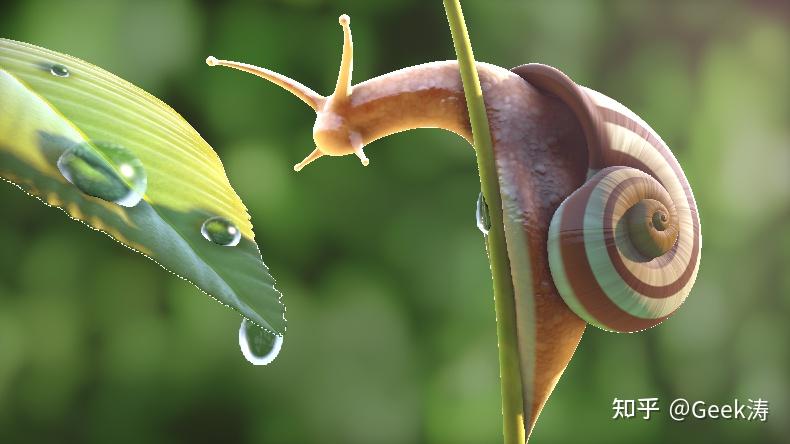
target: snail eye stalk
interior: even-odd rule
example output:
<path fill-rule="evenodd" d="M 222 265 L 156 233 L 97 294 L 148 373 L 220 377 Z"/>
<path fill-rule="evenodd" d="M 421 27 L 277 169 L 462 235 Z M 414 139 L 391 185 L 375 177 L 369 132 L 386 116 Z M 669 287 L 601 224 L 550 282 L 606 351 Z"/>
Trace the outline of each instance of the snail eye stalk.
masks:
<path fill-rule="evenodd" d="M 270 70 L 249 64 L 226 60 L 221 60 L 211 56 L 206 59 L 208 66 L 224 66 L 250 73 L 270 81 L 295 95 L 316 111 L 317 117 L 314 133 L 316 148 L 303 160 L 294 166 L 294 171 L 299 171 L 315 160 L 325 155 L 337 156 L 355 154 L 365 167 L 370 163 L 363 150 L 364 144 L 359 133 L 349 125 L 336 123 L 345 120 L 352 91 L 353 45 L 349 16 L 343 13 L 338 20 L 343 30 L 344 38 L 340 67 L 334 92 L 330 97 L 323 97 L 308 87 L 290 78 Z"/>
<path fill-rule="evenodd" d="M 290 92 L 303 101 L 316 111 L 318 112 L 321 108 L 326 99 L 308 87 L 288 77 L 264 68 L 244 63 L 227 60 L 221 60 L 210 55 L 206 60 L 207 65 L 212 66 L 224 66 L 250 73 L 270 81 Z"/>
<path fill-rule="evenodd" d="M 343 29 L 344 35 L 344 41 L 340 67 L 336 87 L 332 96 L 336 99 L 343 99 L 348 98 L 351 94 L 351 83 L 353 67 L 353 44 L 350 26 L 350 17 L 344 14 L 339 17 L 339 22 Z"/>

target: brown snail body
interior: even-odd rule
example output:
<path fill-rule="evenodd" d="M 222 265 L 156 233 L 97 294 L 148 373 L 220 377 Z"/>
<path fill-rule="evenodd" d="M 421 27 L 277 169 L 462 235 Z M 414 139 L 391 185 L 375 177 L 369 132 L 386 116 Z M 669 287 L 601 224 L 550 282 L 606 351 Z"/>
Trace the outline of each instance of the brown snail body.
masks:
<path fill-rule="evenodd" d="M 527 436 L 574 351 L 588 322 L 607 330 L 634 332 L 654 326 L 670 316 L 685 299 L 694 281 L 699 264 L 701 241 L 698 215 L 691 190 L 680 166 L 659 137 L 637 115 L 610 98 L 576 84 L 555 68 L 531 63 L 509 70 L 485 63 L 477 63 L 493 144 L 502 201 L 502 213 L 514 291 L 525 431 Z M 351 86 L 352 44 L 348 16 L 341 16 L 345 39 L 341 68 L 334 94 L 325 98 L 299 83 L 265 69 L 209 57 L 207 64 L 235 67 L 273 81 L 299 97 L 318 112 L 313 137 L 318 147 L 294 168 L 298 171 L 321 156 L 357 155 L 365 166 L 369 161 L 362 148 L 383 136 L 415 128 L 435 127 L 454 132 L 471 143 L 472 137 L 462 82 L 457 61 L 434 62 L 406 68 Z"/>

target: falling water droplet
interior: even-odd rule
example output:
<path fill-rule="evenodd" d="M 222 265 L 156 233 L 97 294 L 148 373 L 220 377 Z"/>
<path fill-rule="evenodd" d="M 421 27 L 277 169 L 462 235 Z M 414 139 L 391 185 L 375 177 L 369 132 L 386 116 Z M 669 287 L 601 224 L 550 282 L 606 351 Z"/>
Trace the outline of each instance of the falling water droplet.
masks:
<path fill-rule="evenodd" d="M 239 332 L 239 345 L 244 356 L 248 361 L 254 365 L 267 365 L 275 360 L 281 350 L 283 342 L 283 336 L 269 333 L 246 319 L 243 319 Z"/>
<path fill-rule="evenodd" d="M 223 246 L 235 246 L 239 244 L 241 237 L 241 233 L 237 226 L 227 219 L 217 216 L 208 219 L 201 225 L 201 232 L 204 238 L 216 244 Z"/>
<path fill-rule="evenodd" d="M 64 78 L 69 77 L 70 73 L 67 67 L 63 65 L 59 64 L 52 64 L 50 68 L 50 73 L 55 76 Z"/>
<path fill-rule="evenodd" d="M 477 226 L 481 232 L 485 235 L 487 235 L 491 227 L 491 223 L 489 213 L 488 206 L 481 191 L 477 200 L 476 209 L 476 222 Z"/>
<path fill-rule="evenodd" d="M 84 142 L 70 148 L 61 155 L 57 162 L 58 168 L 63 176 L 85 194 L 114 202 L 125 207 L 133 207 L 139 203 L 146 192 L 147 184 L 147 174 L 140 160 L 130 151 L 121 145 L 101 142 L 95 143 Z"/>

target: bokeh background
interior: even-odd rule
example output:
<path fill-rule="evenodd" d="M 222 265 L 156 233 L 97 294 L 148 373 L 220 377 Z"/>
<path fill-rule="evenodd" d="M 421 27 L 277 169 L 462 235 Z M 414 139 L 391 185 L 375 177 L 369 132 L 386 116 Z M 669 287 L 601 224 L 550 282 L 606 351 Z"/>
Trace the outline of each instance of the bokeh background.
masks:
<path fill-rule="evenodd" d="M 333 87 L 340 56 L 339 13 L 352 15 L 356 51 L 354 77 L 359 81 L 406 66 L 455 57 L 444 13 L 439 0 L 284 0 L 263 2 L 118 0 L 58 2 L 27 0 L 0 3 L 0 34 L 77 56 L 103 67 L 155 94 L 180 112 L 220 153 L 232 184 L 249 207 L 264 256 L 286 298 L 289 329 L 280 358 L 267 368 L 254 368 L 243 359 L 236 344 L 239 317 L 145 259 L 0 182 L 0 442 L 117 443 L 501 443 L 498 367 L 492 293 L 482 238 L 474 224 L 474 206 L 479 187 L 472 149 L 456 136 L 436 130 L 420 130 L 393 136 L 367 147 L 372 166 L 363 169 L 355 158 L 322 159 L 296 175 L 290 167 L 312 149 L 312 111 L 283 91 L 255 77 L 232 71 L 206 68 L 207 54 L 271 67 L 327 94 Z M 790 437 L 790 260 L 790 104 L 790 10 L 784 1 L 488 1 L 463 1 L 477 59 L 508 67 L 536 61 L 557 66 L 577 81 L 623 102 L 647 121 L 667 140 L 687 172 L 701 210 L 704 244 L 701 272 L 690 298 L 673 318 L 643 334 L 617 335 L 590 328 L 539 421 L 531 443 L 787 442 Z M 670 421 L 665 409 L 675 396 L 716 403 L 760 397 L 771 402 L 768 422 Z M 664 412 L 649 420 L 612 421 L 612 398 L 660 397 Z"/>

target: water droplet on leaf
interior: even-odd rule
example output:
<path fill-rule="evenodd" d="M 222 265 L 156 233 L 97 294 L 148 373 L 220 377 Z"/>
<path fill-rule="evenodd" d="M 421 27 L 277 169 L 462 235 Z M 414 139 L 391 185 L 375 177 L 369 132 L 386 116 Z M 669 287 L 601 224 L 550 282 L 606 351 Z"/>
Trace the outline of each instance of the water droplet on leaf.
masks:
<path fill-rule="evenodd" d="M 477 226 L 484 235 L 487 235 L 491 227 L 491 223 L 487 204 L 483 195 L 481 191 L 477 200 L 476 209 L 476 220 Z"/>
<path fill-rule="evenodd" d="M 61 78 L 69 77 L 70 73 L 67 67 L 63 65 L 59 64 L 52 64 L 50 68 L 50 73 L 55 76 L 58 77 L 63 77 Z"/>
<path fill-rule="evenodd" d="M 266 365 L 274 361 L 281 349 L 283 342 L 283 336 L 271 334 L 248 320 L 243 318 L 239 332 L 239 345 L 244 356 L 248 361 L 254 365 Z"/>
<path fill-rule="evenodd" d="M 241 238 L 241 233 L 237 226 L 227 219 L 218 216 L 207 219 L 201 226 L 201 232 L 204 238 L 219 245 L 226 246 L 237 246 Z"/>
<path fill-rule="evenodd" d="M 133 207 L 138 204 L 146 192 L 147 184 L 147 174 L 140 160 L 130 151 L 121 145 L 101 142 L 95 143 L 85 143 L 75 145 L 63 153 L 57 161 L 57 165 L 62 175 L 84 193 L 108 201 L 114 202 L 125 207 Z"/>

